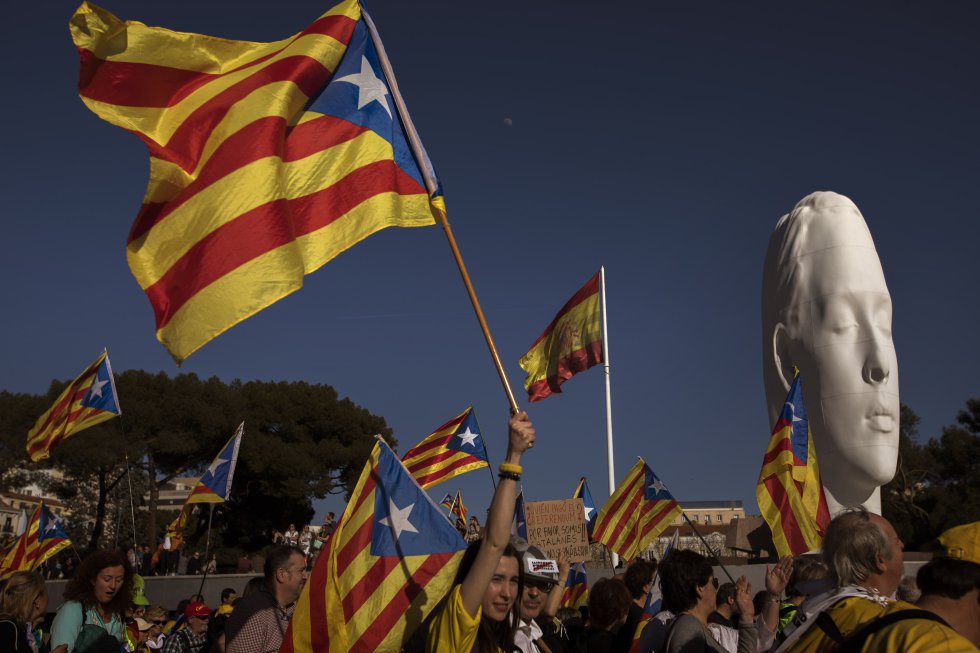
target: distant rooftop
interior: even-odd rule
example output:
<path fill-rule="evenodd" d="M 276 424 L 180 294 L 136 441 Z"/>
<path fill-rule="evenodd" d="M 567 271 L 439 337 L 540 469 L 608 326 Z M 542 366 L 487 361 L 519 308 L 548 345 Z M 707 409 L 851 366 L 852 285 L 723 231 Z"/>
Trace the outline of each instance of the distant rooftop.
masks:
<path fill-rule="evenodd" d="M 678 502 L 682 508 L 689 509 L 701 509 L 722 508 L 739 509 L 743 507 L 743 502 L 739 500 L 697 501 L 687 501 L 679 500 Z"/>

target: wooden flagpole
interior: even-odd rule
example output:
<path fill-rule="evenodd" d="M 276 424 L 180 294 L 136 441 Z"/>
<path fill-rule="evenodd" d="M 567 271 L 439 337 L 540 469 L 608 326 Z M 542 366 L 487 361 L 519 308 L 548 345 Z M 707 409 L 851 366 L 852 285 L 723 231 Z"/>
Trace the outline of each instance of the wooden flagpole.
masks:
<path fill-rule="evenodd" d="M 437 191 L 434 172 L 425 154 L 419 137 L 397 85 L 393 71 L 374 23 L 362 6 L 361 11 L 379 58 L 380 64 L 388 82 L 390 93 L 396 104 L 410 146 L 421 171 L 430 197 Z M 436 207 L 435 213 L 445 233 L 479 323 L 482 330 L 509 403 L 512 415 L 520 410 L 506 375 L 485 317 L 444 211 Z"/>

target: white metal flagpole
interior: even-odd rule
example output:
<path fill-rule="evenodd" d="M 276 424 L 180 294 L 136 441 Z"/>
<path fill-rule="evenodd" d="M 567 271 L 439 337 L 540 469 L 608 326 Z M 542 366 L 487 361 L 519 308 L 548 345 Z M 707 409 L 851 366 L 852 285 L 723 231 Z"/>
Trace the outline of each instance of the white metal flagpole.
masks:
<path fill-rule="evenodd" d="M 615 478 L 611 403 L 610 368 L 608 337 L 607 313 L 604 266 L 600 266 L 600 282 L 602 329 L 603 365 L 605 389 L 606 424 L 608 470 L 608 489 L 610 497 L 615 491 Z M 612 552 L 612 564 L 614 571 L 620 559 L 617 553 Z"/>

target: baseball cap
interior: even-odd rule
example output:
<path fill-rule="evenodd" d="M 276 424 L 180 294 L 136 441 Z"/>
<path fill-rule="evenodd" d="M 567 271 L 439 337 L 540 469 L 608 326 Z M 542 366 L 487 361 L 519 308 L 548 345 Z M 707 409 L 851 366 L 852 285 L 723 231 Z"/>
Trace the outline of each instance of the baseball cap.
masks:
<path fill-rule="evenodd" d="M 980 564 L 980 521 L 950 528 L 938 537 L 943 548 L 942 552 L 937 557 L 941 557 Z"/>
<path fill-rule="evenodd" d="M 145 581 L 142 576 L 134 573 L 133 577 L 132 604 L 137 605 L 146 606 L 150 604 L 145 595 Z"/>
<path fill-rule="evenodd" d="M 210 609 L 204 602 L 194 602 L 187 605 L 184 611 L 185 616 L 189 618 L 192 616 L 200 618 L 208 617 L 211 613 Z"/>

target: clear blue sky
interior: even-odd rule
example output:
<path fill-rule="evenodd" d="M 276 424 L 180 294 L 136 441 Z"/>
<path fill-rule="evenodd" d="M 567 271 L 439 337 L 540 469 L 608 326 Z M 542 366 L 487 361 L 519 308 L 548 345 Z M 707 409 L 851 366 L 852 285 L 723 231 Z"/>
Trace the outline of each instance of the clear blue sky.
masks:
<path fill-rule="evenodd" d="M 607 267 L 617 476 L 642 454 L 679 500 L 740 499 L 755 513 L 754 486 L 769 433 L 761 375 L 760 286 L 765 247 L 775 221 L 811 190 L 834 190 L 854 199 L 870 225 L 893 299 L 902 399 L 922 417 L 922 434 L 936 436 L 970 397 L 980 395 L 977 282 L 980 278 L 980 222 L 975 199 L 980 178 L 980 42 L 976 37 L 980 6 L 975 3 L 824 3 L 803 9 L 778 2 L 617 3 L 375 1 L 371 6 L 411 112 L 444 185 L 449 215 L 515 389 L 523 393 L 518 360 L 563 303 L 602 263 Z M 2 143 L 5 157 L 0 338 L 0 389 L 43 393 L 52 378 L 71 378 L 108 345 L 114 369 L 178 370 L 154 337 L 153 312 L 126 265 L 123 244 L 146 187 L 147 155 L 138 139 L 97 119 L 76 96 L 77 58 L 66 28 L 74 2 L 47 0 L 8 7 Z M 474 402 L 495 464 L 503 453 L 507 406 L 442 232 L 433 228 L 378 233 L 310 276 L 304 289 L 227 332 L 190 357 L 183 369 L 206 377 L 323 382 L 388 420 L 403 450 Z M 607 498 L 602 373 L 595 368 L 565 384 L 566 393 L 528 408 L 541 438 L 524 466 L 528 500 L 566 498 L 585 474 L 597 501 Z M 295 34 L 330 3 L 172 0 L 165 2 L 105 0 L 120 18 L 236 39 L 267 41 Z M 465 501 L 481 514 L 491 493 L 488 473 L 481 471 L 435 488 L 434 495 L 461 487 Z M 343 505 L 334 498 L 319 505 L 318 517 Z"/>

